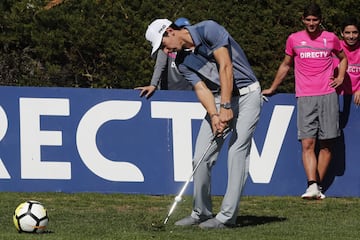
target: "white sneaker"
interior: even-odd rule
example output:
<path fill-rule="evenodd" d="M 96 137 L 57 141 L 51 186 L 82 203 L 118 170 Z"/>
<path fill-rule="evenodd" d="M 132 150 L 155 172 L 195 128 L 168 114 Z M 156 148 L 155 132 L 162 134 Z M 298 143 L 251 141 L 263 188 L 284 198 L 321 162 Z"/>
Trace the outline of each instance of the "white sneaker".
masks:
<path fill-rule="evenodd" d="M 323 194 L 320 190 L 320 198 L 318 198 L 322 200 L 326 198 L 325 194 Z"/>
<path fill-rule="evenodd" d="M 325 199 L 326 197 L 324 193 L 323 194 L 323 189 L 321 185 L 319 185 L 320 197 L 321 200 Z"/>
<path fill-rule="evenodd" d="M 319 190 L 318 184 L 316 183 L 311 184 L 308 188 L 307 188 L 305 193 L 301 196 L 301 198 L 306 199 L 312 200 L 313 199 L 320 199 L 321 197 L 321 192 Z"/>

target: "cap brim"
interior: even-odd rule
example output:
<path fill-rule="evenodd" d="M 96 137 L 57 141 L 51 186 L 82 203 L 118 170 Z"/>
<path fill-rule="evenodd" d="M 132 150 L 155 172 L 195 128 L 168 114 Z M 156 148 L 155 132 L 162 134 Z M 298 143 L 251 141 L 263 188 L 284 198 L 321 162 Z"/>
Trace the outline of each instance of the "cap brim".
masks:
<path fill-rule="evenodd" d="M 151 55 L 153 58 L 154 55 L 159 49 L 161 45 L 162 39 L 160 39 L 160 40 L 156 42 L 156 45 L 155 43 L 152 49 Z"/>
<path fill-rule="evenodd" d="M 150 56 L 152 57 L 150 58 L 156 59 L 157 58 L 158 52 L 160 49 L 161 48 L 157 49 L 154 53 L 153 51 Z"/>

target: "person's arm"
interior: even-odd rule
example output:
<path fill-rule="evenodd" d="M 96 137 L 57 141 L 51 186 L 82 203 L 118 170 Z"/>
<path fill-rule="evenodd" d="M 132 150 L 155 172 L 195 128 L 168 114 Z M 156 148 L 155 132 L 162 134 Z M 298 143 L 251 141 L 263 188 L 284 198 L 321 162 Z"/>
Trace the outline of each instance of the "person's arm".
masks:
<path fill-rule="evenodd" d="M 344 79 L 348 64 L 347 58 L 344 52 L 342 51 L 340 52 L 335 55 L 339 58 L 340 62 L 338 66 L 338 72 L 337 76 L 331 78 L 332 81 L 330 81 L 329 85 L 334 88 L 338 87 L 343 83 Z"/>
<path fill-rule="evenodd" d="M 227 103 L 231 103 L 232 94 L 234 82 L 233 75 L 233 67 L 228 48 L 224 47 L 220 47 L 213 52 L 214 57 L 218 65 L 220 81 L 221 97 L 221 104 Z M 233 120 L 233 113 L 232 109 L 227 109 L 220 107 L 219 116 L 220 123 L 216 127 L 217 132 L 221 133 L 228 125 L 229 121 Z"/>
<path fill-rule="evenodd" d="M 217 110 L 214 97 L 213 94 L 206 85 L 203 81 L 200 81 L 195 84 L 194 89 L 195 92 L 200 102 L 206 110 L 211 119 L 211 123 L 212 127 L 214 133 L 218 131 L 217 127 L 220 123 L 220 119 Z"/>
<path fill-rule="evenodd" d="M 150 85 L 158 87 L 156 86 L 158 86 L 162 76 L 163 72 L 166 71 L 167 67 L 167 60 L 168 56 L 167 55 L 164 51 L 160 49 L 157 54 L 156 61 Z"/>
<path fill-rule="evenodd" d="M 292 65 L 293 59 L 291 56 L 287 55 L 286 54 L 283 61 L 280 65 L 278 69 L 272 84 L 269 89 L 264 89 L 262 92 L 263 95 L 270 95 L 274 94 L 279 85 L 281 84 L 287 75 Z"/>
<path fill-rule="evenodd" d="M 144 96 L 144 94 L 146 98 L 149 98 L 154 92 L 157 88 L 158 86 L 164 71 L 166 70 L 167 64 L 167 54 L 163 51 L 159 49 L 156 58 L 156 64 L 155 62 L 152 78 L 150 84 L 151 85 L 139 87 L 134 88 L 137 90 L 141 90 L 140 92 L 140 96 Z"/>

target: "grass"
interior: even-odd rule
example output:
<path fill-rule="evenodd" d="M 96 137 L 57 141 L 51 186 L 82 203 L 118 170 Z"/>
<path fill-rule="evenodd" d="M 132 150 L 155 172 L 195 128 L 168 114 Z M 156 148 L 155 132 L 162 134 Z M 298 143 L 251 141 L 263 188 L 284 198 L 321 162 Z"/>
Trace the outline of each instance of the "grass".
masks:
<path fill-rule="evenodd" d="M 349 240 L 358 239 L 360 232 L 360 198 L 330 198 L 320 201 L 306 201 L 296 197 L 243 197 L 241 204 L 238 220 L 239 227 L 231 229 L 215 230 L 202 230 L 197 227 L 181 228 L 173 225 L 174 221 L 188 215 L 191 210 L 191 197 L 185 197 L 183 202 L 178 205 L 165 228 L 156 228 L 152 225 L 161 225 L 173 200 L 173 196 L 156 196 L 115 194 L 81 193 L 72 194 L 60 193 L 15 193 L 1 192 L 0 197 L 1 201 L 0 216 L 1 229 L 0 236 L 1 240 L 54 239 L 80 239 L 113 239 L 140 240 L 163 239 L 179 240 L 190 239 L 203 240 L 220 239 L 224 240 L 231 239 L 245 239 L 258 240 L 267 239 L 271 240 L 294 239 L 325 239 L 330 240 L 334 239 Z M 12 214 L 18 204 L 29 199 L 41 201 L 47 209 L 50 220 L 47 233 L 37 234 L 17 233 L 12 221 Z M 215 196 L 213 200 L 215 212 L 219 209 L 221 197 Z"/>

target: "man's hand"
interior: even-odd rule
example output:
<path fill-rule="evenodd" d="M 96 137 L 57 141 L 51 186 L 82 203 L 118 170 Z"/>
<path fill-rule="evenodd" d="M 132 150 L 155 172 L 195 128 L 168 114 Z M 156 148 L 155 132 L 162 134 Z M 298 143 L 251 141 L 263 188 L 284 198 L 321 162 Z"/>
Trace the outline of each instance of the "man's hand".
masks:
<path fill-rule="evenodd" d="M 270 96 L 275 94 L 275 91 L 273 89 L 270 88 L 262 90 L 262 94 L 266 96 Z"/>
<path fill-rule="evenodd" d="M 155 86 L 149 85 L 150 86 L 136 87 L 135 90 L 141 90 L 141 91 L 139 95 L 141 97 L 145 96 L 147 98 L 151 97 L 151 95 L 155 92 L 156 88 Z"/>
<path fill-rule="evenodd" d="M 211 115 L 211 123 L 214 135 L 217 137 L 219 137 L 223 135 L 224 130 L 228 128 L 229 126 L 228 122 L 221 122 L 220 117 L 220 116 L 218 113 L 216 114 Z"/>
<path fill-rule="evenodd" d="M 338 87 L 343 83 L 343 79 L 337 78 L 338 77 L 334 78 L 336 77 L 331 77 L 330 80 L 329 86 L 333 88 L 337 88 Z"/>
<path fill-rule="evenodd" d="M 354 104 L 358 106 L 360 105 L 360 89 L 358 92 L 357 90 L 354 94 Z"/>
<path fill-rule="evenodd" d="M 214 133 L 218 135 L 221 135 L 225 129 L 229 127 L 229 124 L 233 118 L 233 113 L 232 109 L 222 109 L 221 107 L 219 114 L 216 114 L 212 115 L 211 120 Z"/>

